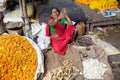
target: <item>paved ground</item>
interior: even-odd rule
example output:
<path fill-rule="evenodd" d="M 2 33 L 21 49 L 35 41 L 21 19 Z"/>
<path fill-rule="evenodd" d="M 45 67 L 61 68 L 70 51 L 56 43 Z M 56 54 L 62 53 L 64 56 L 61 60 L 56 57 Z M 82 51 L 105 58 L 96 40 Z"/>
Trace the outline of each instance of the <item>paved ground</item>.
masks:
<path fill-rule="evenodd" d="M 106 39 L 106 41 L 114 46 L 118 49 L 120 50 L 120 31 L 118 32 L 113 31 L 109 31 L 107 34 Z"/>
<path fill-rule="evenodd" d="M 113 30 L 109 31 L 106 35 L 106 41 L 111 44 L 119 50 L 120 50 L 120 26 L 118 26 L 119 30 L 118 28 L 119 31 Z M 108 56 L 108 60 L 112 68 L 115 78 L 115 80 L 120 80 L 120 55 L 116 55 L 112 56 Z"/>

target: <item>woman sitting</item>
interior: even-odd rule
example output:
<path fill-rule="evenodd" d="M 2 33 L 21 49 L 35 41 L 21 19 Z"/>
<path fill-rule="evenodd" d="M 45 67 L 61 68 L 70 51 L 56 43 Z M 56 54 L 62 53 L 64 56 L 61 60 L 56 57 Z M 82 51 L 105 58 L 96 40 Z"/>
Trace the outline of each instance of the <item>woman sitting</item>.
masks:
<path fill-rule="evenodd" d="M 51 43 L 53 48 L 55 52 L 61 55 L 64 55 L 67 49 L 67 44 L 72 41 L 73 41 L 73 37 L 75 29 L 75 26 L 73 26 L 71 19 L 68 17 L 67 12 L 65 8 L 61 10 L 61 12 L 56 8 L 52 8 L 51 13 L 51 17 L 52 18 L 48 19 L 46 29 L 46 35 L 51 37 Z M 65 25 L 67 25 L 67 28 L 65 28 Z"/>

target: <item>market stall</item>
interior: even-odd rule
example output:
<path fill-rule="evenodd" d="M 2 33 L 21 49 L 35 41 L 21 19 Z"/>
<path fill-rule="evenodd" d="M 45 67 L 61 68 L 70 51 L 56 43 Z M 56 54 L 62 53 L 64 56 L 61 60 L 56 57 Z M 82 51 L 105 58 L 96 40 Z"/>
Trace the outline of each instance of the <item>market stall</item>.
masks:
<path fill-rule="evenodd" d="M 77 38 L 76 42 L 78 42 L 78 46 L 68 43 L 68 48 L 64 56 L 62 56 L 56 53 L 55 52 L 50 45 L 50 37 L 45 36 L 45 28 L 46 24 L 45 23 L 39 24 L 38 22 L 32 23 L 34 24 L 29 25 L 29 20 L 25 6 L 26 6 L 24 1 L 23 0 L 19 0 L 19 2 L 21 6 L 19 10 L 21 9 L 23 17 L 20 19 L 24 22 L 18 22 L 14 24 L 15 23 L 7 23 L 7 26 L 6 26 L 9 31 L 13 31 L 11 29 L 15 27 L 17 27 L 17 29 L 22 29 L 20 28 L 24 26 L 28 29 L 26 31 L 25 29 L 26 36 L 30 38 L 28 38 L 18 35 L 14 34 L 0 35 L 0 59 L 1 57 L 0 66 L 0 80 L 8 80 L 12 79 L 21 80 L 36 80 L 39 76 L 40 78 L 38 79 L 49 80 L 89 80 L 87 79 L 94 80 L 114 80 L 114 76 L 112 72 L 112 70 L 108 62 L 108 60 L 107 56 L 110 55 L 119 54 L 120 52 L 120 51 L 116 49 L 116 48 L 104 41 L 103 41 L 96 36 L 91 35 L 81 36 Z M 36 37 L 37 35 L 36 42 L 37 43 L 33 42 L 33 41 L 29 35 L 27 35 L 27 31 L 31 30 L 32 27 L 32 32 Z M 1 34 L 3 33 L 5 32 L 1 32 Z M 4 30 L 3 26 L 2 29 Z M 45 72 L 44 70 L 45 67 Z"/>
<path fill-rule="evenodd" d="M 89 31 L 93 31 L 94 27 L 96 26 L 111 25 L 116 24 L 120 24 L 120 18 L 119 14 L 120 16 L 119 2 L 116 0 L 103 0 L 105 1 L 99 0 L 87 0 L 89 1 L 83 0 L 75 0 L 77 5 L 81 7 L 83 9 L 87 9 L 83 11 L 86 13 L 84 14 L 88 17 L 87 26 L 86 24 L 87 28 L 87 34 Z"/>

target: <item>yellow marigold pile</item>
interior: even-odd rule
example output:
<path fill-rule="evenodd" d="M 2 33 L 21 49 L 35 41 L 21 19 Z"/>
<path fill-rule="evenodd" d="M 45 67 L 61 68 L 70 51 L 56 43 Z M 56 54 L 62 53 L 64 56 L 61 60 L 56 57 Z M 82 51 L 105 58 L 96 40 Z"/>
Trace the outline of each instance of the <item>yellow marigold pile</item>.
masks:
<path fill-rule="evenodd" d="M 34 77 L 38 64 L 36 51 L 30 42 L 25 38 L 18 35 L 12 34 L 8 34 L 10 35 L 4 35 L 0 36 L 0 80 L 34 80 Z"/>
<path fill-rule="evenodd" d="M 97 0 L 74 0 L 78 3 L 83 4 L 89 4 L 93 1 L 99 1 Z"/>
<path fill-rule="evenodd" d="M 118 8 L 118 1 L 116 0 L 74 0 L 78 3 L 87 4 L 89 4 L 91 9 L 105 10 L 110 9 L 114 9 Z"/>

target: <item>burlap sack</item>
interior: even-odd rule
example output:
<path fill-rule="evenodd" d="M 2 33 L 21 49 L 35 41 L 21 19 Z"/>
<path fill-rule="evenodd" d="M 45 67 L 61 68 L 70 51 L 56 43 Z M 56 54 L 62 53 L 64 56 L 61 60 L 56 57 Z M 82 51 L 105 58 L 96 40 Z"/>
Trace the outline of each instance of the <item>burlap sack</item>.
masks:
<path fill-rule="evenodd" d="M 114 80 L 114 77 L 112 73 L 112 70 L 108 62 L 108 59 L 104 49 L 103 49 L 100 47 L 96 45 L 91 46 L 89 48 L 91 49 L 87 50 L 85 49 L 87 48 L 82 49 L 84 48 L 80 49 L 82 55 L 83 54 L 87 54 L 87 57 L 81 57 L 82 60 L 93 58 L 94 59 L 98 59 L 98 60 L 106 65 L 107 65 L 107 70 L 103 76 L 105 78 L 102 80 Z M 96 80 L 96 79 L 95 78 L 95 80 Z M 98 80 L 98 79 L 97 78 L 97 80 Z"/>
<path fill-rule="evenodd" d="M 47 72 L 59 67 L 60 66 L 61 66 L 63 61 L 66 60 L 70 60 L 74 63 L 72 64 L 81 71 L 82 71 L 82 67 L 80 54 L 79 53 L 79 49 L 77 49 L 73 48 L 70 44 L 68 47 L 68 49 L 65 55 L 63 56 L 60 55 L 56 53 L 52 50 L 50 50 L 46 53 L 44 53 L 45 59 L 45 72 L 44 76 L 45 76 Z M 78 74 L 79 75 L 73 76 L 72 76 L 70 80 L 81 80 L 84 78 L 82 76 Z"/>
<path fill-rule="evenodd" d="M 105 49 L 103 49 L 100 47 L 96 45 L 91 46 L 90 48 L 91 48 L 90 50 L 86 50 L 86 48 L 80 48 L 82 49 L 75 47 L 74 47 L 70 45 L 69 46 L 65 55 L 63 56 L 57 54 L 52 50 L 50 50 L 46 53 L 44 53 L 45 59 L 45 72 L 44 77 L 46 74 L 46 73 L 52 70 L 61 66 L 63 61 L 66 60 L 71 60 L 73 62 L 74 66 L 80 70 L 80 72 L 84 72 L 83 71 L 82 63 L 83 57 L 81 57 L 81 54 L 86 53 L 88 53 L 88 58 L 85 59 L 91 58 L 95 58 L 99 60 L 101 62 L 107 65 L 107 70 L 109 71 L 106 71 L 103 77 L 104 77 L 104 80 L 114 80 L 114 79 L 111 68 L 108 63 L 107 56 L 104 50 Z M 72 76 L 71 77 L 69 80 L 87 80 L 89 79 L 85 79 L 84 76 L 78 73 L 78 75 Z"/>
<path fill-rule="evenodd" d="M 84 22 L 80 22 L 80 23 L 76 25 L 76 27 L 78 30 L 78 35 L 81 36 L 85 34 L 85 23 Z"/>

